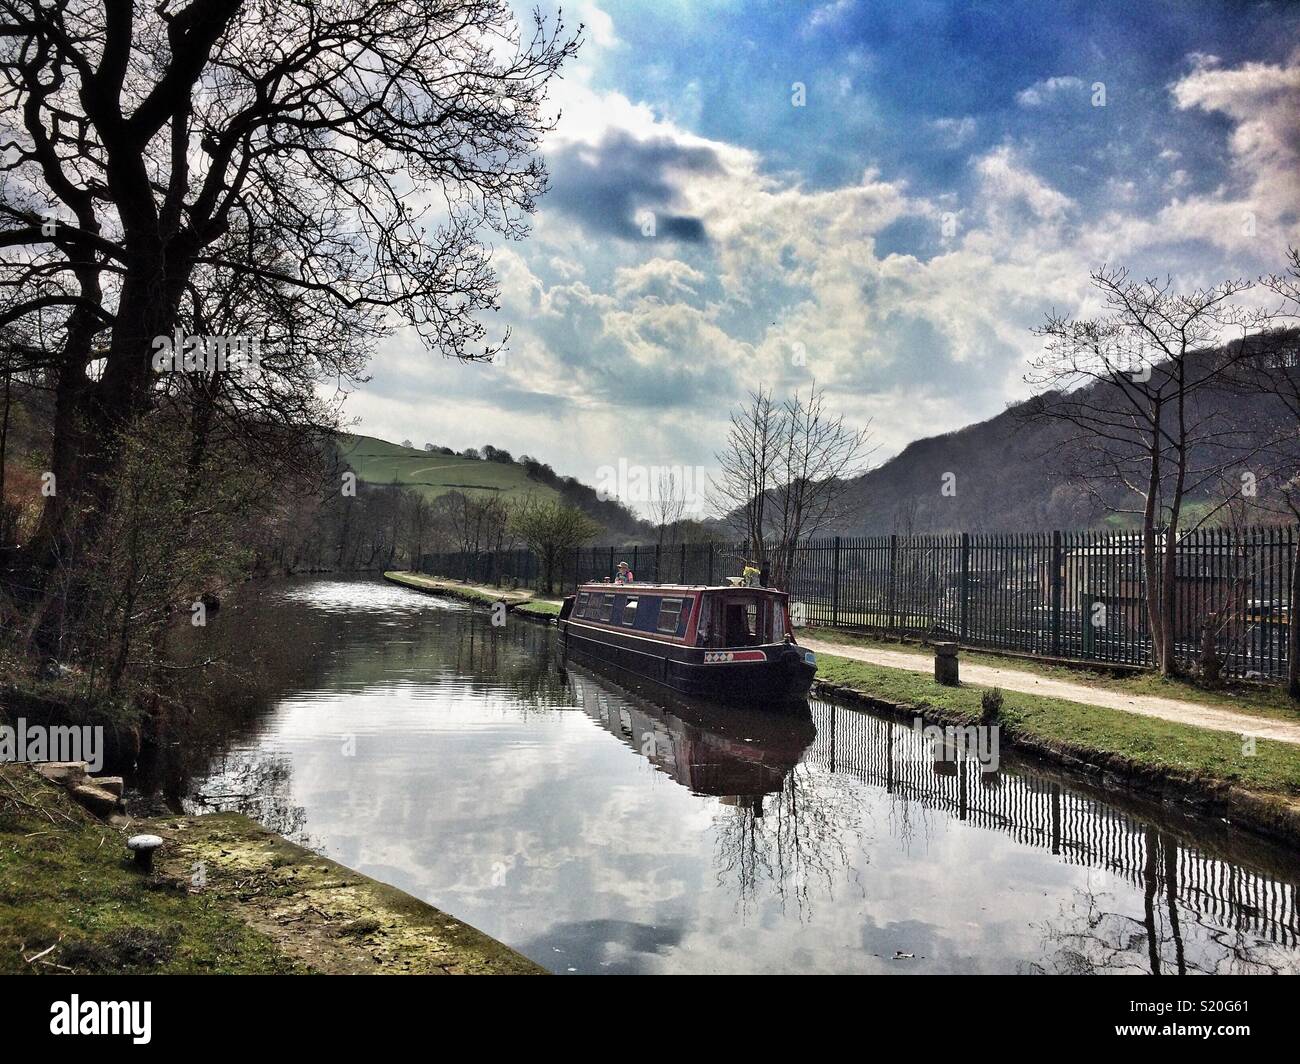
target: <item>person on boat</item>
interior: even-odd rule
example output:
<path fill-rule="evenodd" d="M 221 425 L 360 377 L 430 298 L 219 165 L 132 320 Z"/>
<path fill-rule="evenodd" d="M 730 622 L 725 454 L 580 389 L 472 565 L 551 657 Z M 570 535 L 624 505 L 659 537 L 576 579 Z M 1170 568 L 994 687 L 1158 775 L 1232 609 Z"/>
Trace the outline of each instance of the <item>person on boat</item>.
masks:
<path fill-rule="evenodd" d="M 626 561 L 619 561 L 617 568 L 616 584 L 625 584 L 634 582 L 634 575 Z"/>

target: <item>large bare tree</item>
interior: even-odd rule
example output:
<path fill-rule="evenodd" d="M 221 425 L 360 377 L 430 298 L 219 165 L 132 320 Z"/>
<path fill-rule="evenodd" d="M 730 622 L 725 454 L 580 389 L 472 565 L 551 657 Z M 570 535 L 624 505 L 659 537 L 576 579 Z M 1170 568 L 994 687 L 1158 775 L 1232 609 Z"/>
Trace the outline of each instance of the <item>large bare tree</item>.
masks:
<path fill-rule="evenodd" d="M 715 509 L 744 537 L 751 556 L 775 586 L 787 589 L 794 575 L 799 543 L 828 531 L 843 517 L 842 505 L 851 479 L 865 473 L 870 441 L 870 428 L 854 429 L 826 408 L 824 392 L 813 385 L 806 397 L 797 392 L 779 405 L 762 389 L 751 393 L 747 404 L 731 414 L 731 427 L 724 449 L 716 457 L 721 471 L 713 481 Z"/>
<path fill-rule="evenodd" d="M 1175 671 L 1174 618 L 1177 543 L 1181 534 L 1211 517 L 1212 509 L 1203 509 L 1193 522 L 1187 522 L 1187 502 L 1222 483 L 1230 471 L 1246 457 L 1238 419 L 1226 417 L 1224 404 L 1211 401 L 1211 394 L 1228 389 L 1232 365 L 1241 355 L 1243 337 L 1266 320 L 1263 312 L 1245 308 L 1237 298 L 1253 284 L 1232 279 L 1214 287 L 1178 292 L 1170 280 L 1135 280 L 1122 268 L 1101 268 L 1090 276 L 1105 308 L 1100 316 L 1084 320 L 1053 313 L 1037 331 L 1047 342 L 1025 379 L 1043 393 L 1025 409 L 1030 419 L 1060 422 L 1069 428 L 1058 452 L 1065 473 L 1112 513 L 1136 515 L 1142 529 L 1146 607 L 1155 663 L 1164 676 Z"/>
<path fill-rule="evenodd" d="M 57 485 L 31 547 L 37 571 L 50 567 L 62 538 L 94 534 L 110 504 L 116 448 L 124 430 L 162 397 L 186 389 L 198 409 L 258 417 L 287 393 L 305 397 L 311 383 L 355 380 L 379 336 L 403 323 L 432 349 L 457 358 L 489 358 L 505 337 L 489 338 L 480 315 L 498 304 L 486 233 L 518 237 L 548 178 L 535 149 L 551 123 L 544 109 L 547 84 L 578 44 L 557 19 L 522 35 L 505 0 L 172 0 L 143 5 L 120 0 L 0 0 L 0 249 L 0 328 L 15 327 L 27 363 L 39 365 L 55 397 L 51 468 Z M 215 327 L 255 330 L 269 358 L 256 383 L 160 381 L 152 359 L 156 337 Z"/>

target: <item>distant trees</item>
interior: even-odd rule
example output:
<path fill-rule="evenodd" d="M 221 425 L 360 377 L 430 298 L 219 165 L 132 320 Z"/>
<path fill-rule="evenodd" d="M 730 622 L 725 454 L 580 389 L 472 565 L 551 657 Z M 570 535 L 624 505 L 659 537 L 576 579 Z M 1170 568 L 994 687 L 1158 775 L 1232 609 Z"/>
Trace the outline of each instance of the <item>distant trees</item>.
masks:
<path fill-rule="evenodd" d="M 842 507 L 851 479 L 865 473 L 870 439 L 870 426 L 855 430 L 825 408 L 824 392 L 813 386 L 806 397 L 797 393 L 778 405 L 764 389 L 752 392 L 746 405 L 733 412 L 725 448 L 716 456 L 721 471 L 713 481 L 714 505 L 720 516 L 743 536 L 753 561 L 768 572 L 771 584 L 787 589 L 793 573 L 799 541 L 825 532 L 843 517 Z"/>
<path fill-rule="evenodd" d="M 578 509 L 550 500 L 539 500 L 531 495 L 514 505 L 510 517 L 510 532 L 536 556 L 542 569 L 544 587 L 547 594 L 553 594 L 555 569 L 564 552 L 582 546 L 596 537 L 601 531 L 600 525 Z"/>
<path fill-rule="evenodd" d="M 408 492 L 405 506 L 404 541 L 408 559 L 408 567 L 413 571 L 419 569 L 421 559 L 427 548 L 433 535 L 434 513 L 429 500 L 420 492 Z"/>
<path fill-rule="evenodd" d="M 498 551 L 503 547 L 510 517 L 509 507 L 503 499 L 496 495 L 478 495 L 455 491 L 442 496 L 437 500 L 436 509 L 445 522 L 456 549 L 465 554 L 476 554 L 489 551 Z"/>
<path fill-rule="evenodd" d="M 1244 309 L 1237 298 L 1252 286 L 1250 281 L 1230 280 L 1213 287 L 1178 292 L 1170 280 L 1134 280 L 1120 267 L 1093 271 L 1092 282 L 1106 308 L 1098 318 L 1078 319 L 1053 313 L 1036 332 L 1046 340 L 1045 350 L 1033 363 L 1025 381 L 1047 392 L 1024 409 L 1031 420 L 1056 422 L 1069 427 L 1059 451 L 1068 478 L 1090 491 L 1107 510 L 1138 515 L 1143 535 L 1146 608 L 1155 662 L 1163 676 L 1175 671 L 1174 622 L 1177 541 L 1184 528 L 1188 496 L 1222 482 L 1242 460 L 1244 438 L 1237 420 L 1226 417 L 1224 403 L 1201 402 L 1212 392 L 1230 387 L 1232 365 L 1241 357 L 1241 338 L 1267 321 L 1263 311 Z M 1129 489 L 1124 503 L 1111 501 L 1116 483 Z"/>

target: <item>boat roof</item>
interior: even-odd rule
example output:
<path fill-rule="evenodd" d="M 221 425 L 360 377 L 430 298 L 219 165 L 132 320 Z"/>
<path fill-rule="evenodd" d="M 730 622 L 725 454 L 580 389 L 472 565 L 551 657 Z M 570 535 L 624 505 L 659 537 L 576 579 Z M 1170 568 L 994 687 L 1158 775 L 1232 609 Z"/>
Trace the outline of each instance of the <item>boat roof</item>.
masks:
<path fill-rule="evenodd" d="M 739 585 L 716 585 L 651 583 L 639 581 L 624 584 L 600 582 L 588 582 L 579 586 L 579 590 L 587 590 L 598 589 L 607 593 L 616 590 L 683 592 L 703 592 L 707 591 L 730 592 L 757 592 L 772 595 L 786 595 L 787 593 L 776 588 Z"/>

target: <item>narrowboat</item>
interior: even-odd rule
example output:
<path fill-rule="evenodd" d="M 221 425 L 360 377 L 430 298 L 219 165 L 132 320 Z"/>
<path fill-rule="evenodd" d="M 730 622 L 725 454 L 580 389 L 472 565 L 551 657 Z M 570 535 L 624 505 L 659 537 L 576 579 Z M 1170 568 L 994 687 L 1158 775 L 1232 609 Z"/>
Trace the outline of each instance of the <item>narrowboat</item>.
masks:
<path fill-rule="evenodd" d="M 797 645 L 790 622 L 787 594 L 773 589 L 747 586 L 587 583 L 563 602 L 558 622 L 563 652 L 602 662 L 666 686 L 688 696 L 745 704 L 776 704 L 798 702 L 806 698 L 816 671 L 815 654 Z"/>

